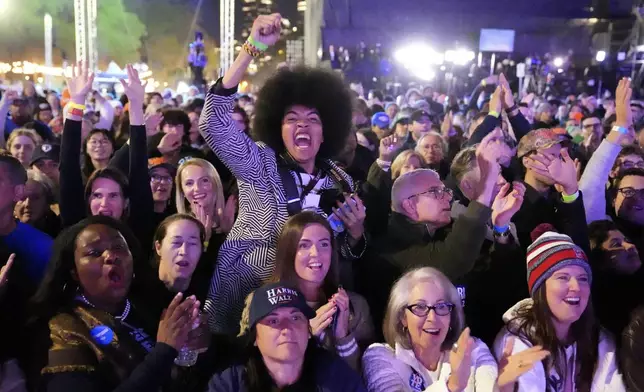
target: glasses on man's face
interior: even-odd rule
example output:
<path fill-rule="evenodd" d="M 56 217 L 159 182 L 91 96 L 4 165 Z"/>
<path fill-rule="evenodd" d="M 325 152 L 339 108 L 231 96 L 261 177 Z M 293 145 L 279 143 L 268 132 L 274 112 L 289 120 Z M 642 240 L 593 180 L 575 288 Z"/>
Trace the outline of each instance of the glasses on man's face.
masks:
<path fill-rule="evenodd" d="M 630 187 L 625 187 L 623 188 L 619 188 L 618 191 L 620 193 L 626 198 L 632 198 L 636 196 L 638 196 L 638 198 L 644 198 L 644 189 L 637 189 Z"/>
<path fill-rule="evenodd" d="M 640 168 L 644 169 L 644 161 L 638 161 L 636 162 L 628 160 L 624 160 L 621 162 L 621 166 L 623 169 Z"/>
<path fill-rule="evenodd" d="M 151 178 L 151 182 L 156 183 L 163 183 L 168 184 L 172 183 L 172 177 L 168 176 L 157 175 L 153 175 L 149 178 Z"/>
<path fill-rule="evenodd" d="M 423 192 L 410 196 L 409 198 L 426 194 L 430 194 L 434 198 L 438 200 L 440 200 L 444 199 L 446 194 L 451 198 L 453 196 L 453 192 L 450 188 L 444 187 L 435 187 Z"/>
<path fill-rule="evenodd" d="M 405 308 L 411 312 L 415 315 L 419 317 L 426 317 L 432 309 L 439 316 L 448 316 L 456 305 L 449 303 L 439 303 L 432 306 L 428 305 L 424 303 L 417 303 L 409 305 Z"/>

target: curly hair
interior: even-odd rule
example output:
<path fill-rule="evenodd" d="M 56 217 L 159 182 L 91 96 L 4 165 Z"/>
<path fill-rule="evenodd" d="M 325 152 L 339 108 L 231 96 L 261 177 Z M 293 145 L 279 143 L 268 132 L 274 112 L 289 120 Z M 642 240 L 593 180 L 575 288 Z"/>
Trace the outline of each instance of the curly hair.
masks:
<path fill-rule="evenodd" d="M 326 159 L 331 159 L 340 153 L 352 128 L 352 104 L 350 92 L 338 75 L 328 71 L 303 67 L 297 67 L 292 69 L 284 68 L 268 79 L 259 93 L 255 107 L 255 115 L 252 130 L 254 140 L 264 142 L 278 154 L 284 153 L 285 147 L 281 133 L 281 129 L 285 112 L 294 105 L 300 105 L 318 110 L 323 127 L 323 141 L 317 156 Z"/>

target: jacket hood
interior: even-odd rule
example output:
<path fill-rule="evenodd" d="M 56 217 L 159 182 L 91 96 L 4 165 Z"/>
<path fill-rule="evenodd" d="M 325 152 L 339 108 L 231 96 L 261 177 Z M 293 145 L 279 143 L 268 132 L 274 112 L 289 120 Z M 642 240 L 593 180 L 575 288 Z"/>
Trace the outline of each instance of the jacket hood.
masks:
<path fill-rule="evenodd" d="M 513 306 L 503 314 L 502 318 L 505 323 L 509 323 L 512 320 L 518 317 L 518 310 L 523 307 L 531 307 L 533 303 L 533 299 L 531 298 L 527 298 L 520 301 Z"/>

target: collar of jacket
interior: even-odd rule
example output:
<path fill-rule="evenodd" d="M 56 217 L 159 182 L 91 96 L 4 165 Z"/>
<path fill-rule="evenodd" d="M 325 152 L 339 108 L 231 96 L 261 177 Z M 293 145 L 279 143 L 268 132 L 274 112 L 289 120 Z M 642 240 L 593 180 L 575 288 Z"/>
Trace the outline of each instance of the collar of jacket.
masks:
<path fill-rule="evenodd" d="M 554 193 L 555 195 L 557 191 L 554 191 L 554 187 L 550 187 L 548 191 L 545 195 L 540 193 L 534 188 L 530 185 L 525 182 L 522 183 L 526 186 L 525 198 L 530 204 L 534 204 L 538 202 L 542 199 L 550 199 Z"/>
<path fill-rule="evenodd" d="M 400 246 L 428 242 L 447 226 L 439 228 L 431 235 L 428 230 L 426 224 L 413 221 L 403 214 L 395 212 L 392 212 L 390 217 L 388 233 L 393 237 Z"/>

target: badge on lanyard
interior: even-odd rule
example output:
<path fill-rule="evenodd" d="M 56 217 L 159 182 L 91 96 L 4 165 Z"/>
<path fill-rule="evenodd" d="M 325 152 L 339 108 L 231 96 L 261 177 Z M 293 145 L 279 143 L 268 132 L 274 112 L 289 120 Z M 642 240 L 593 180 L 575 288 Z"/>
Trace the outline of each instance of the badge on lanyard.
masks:
<path fill-rule="evenodd" d="M 114 332 L 108 327 L 104 325 L 100 325 L 95 327 L 90 330 L 90 334 L 94 341 L 100 345 L 105 346 L 110 344 L 114 339 Z"/>
<path fill-rule="evenodd" d="M 415 369 L 412 368 L 412 373 L 409 379 L 409 384 L 412 390 L 420 392 L 424 391 L 425 389 L 424 379 L 417 373 Z"/>

